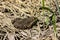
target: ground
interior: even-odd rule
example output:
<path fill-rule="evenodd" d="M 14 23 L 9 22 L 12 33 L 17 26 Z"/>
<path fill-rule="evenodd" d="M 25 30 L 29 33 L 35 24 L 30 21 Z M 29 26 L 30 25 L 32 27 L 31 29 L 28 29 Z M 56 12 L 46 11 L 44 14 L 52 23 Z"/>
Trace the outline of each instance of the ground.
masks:
<path fill-rule="evenodd" d="M 59 26 L 60 22 L 60 15 L 58 14 L 55 2 L 55 0 L 45 0 L 45 6 L 49 8 L 54 12 L 56 12 L 56 22 L 57 20 L 56 24 L 57 28 L 56 27 L 57 31 L 57 33 L 56 31 L 57 35 L 56 38 L 54 34 L 53 25 L 51 25 L 53 24 L 49 25 L 51 20 L 50 21 L 50 17 L 51 17 L 53 13 L 49 12 L 48 10 L 44 10 L 44 14 L 43 11 L 43 10 L 39 8 L 42 7 L 42 0 L 0 0 L 0 40 L 60 40 L 60 24 Z M 32 28 L 28 29 L 23 29 L 25 30 L 21 29 L 24 25 L 25 28 L 25 26 L 30 27 L 32 24 L 33 23 L 36 21 L 33 19 L 32 18 L 30 19 L 27 18 L 33 17 L 35 17 L 34 18 L 36 17 L 39 21 L 36 22 L 36 25 L 32 26 Z M 18 25 L 19 24 L 21 28 L 19 29 L 19 27 L 17 28 L 14 26 Z M 48 25 L 46 25 L 45 21 L 46 23 L 46 18 L 48 21 Z M 17 24 L 16 25 L 12 23 L 13 21 Z M 58 0 L 58 4 L 60 5 L 60 1 Z M 18 20 L 14 20 L 17 18 L 20 18 Z M 27 23 L 25 22 L 29 22 L 29 24 Z M 22 21 L 17 21 L 20 20 Z M 26 17 L 27 19 L 25 19 Z M 32 19 L 32 21 L 30 20 Z"/>

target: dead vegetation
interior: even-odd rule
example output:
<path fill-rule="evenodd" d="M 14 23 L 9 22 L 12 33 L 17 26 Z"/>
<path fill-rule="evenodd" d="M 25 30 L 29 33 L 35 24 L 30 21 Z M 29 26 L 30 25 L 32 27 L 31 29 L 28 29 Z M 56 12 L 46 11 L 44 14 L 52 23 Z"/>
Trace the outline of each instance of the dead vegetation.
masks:
<path fill-rule="evenodd" d="M 54 14 L 47 10 L 44 10 L 44 14 L 43 15 L 43 10 L 41 9 L 42 5 L 42 0 L 0 0 L 0 40 L 60 40 L 59 37 L 60 39 L 60 15 L 58 13 L 57 8 L 55 2 L 55 0 L 46 0 L 45 2 L 45 6 L 49 8 L 54 12 L 56 13 L 56 18 L 57 24 L 56 22 L 57 28 L 56 27 L 57 30 L 57 37 L 54 36 L 54 34 L 53 25 L 49 22 L 51 22 L 51 16 Z M 34 23 L 35 23 L 35 22 L 36 20 L 34 18 L 35 16 L 39 21 L 36 22 L 36 25 L 34 24 L 33 26 L 32 25 Z M 48 17 L 47 21 L 48 19 L 48 25 L 46 25 L 46 18 Z M 14 26 L 12 23 L 13 20 L 15 20 L 14 22 Z M 58 4 L 60 4 L 60 1 L 58 0 Z M 18 18 L 17 22 L 15 19 L 17 19 Z M 30 27 L 32 26 L 32 27 L 31 29 Z M 29 18 L 32 17 L 33 17 L 33 18 Z M 29 30 L 28 28 L 29 28 L 30 28 Z M 26 30 L 23 30 L 24 29 Z"/>

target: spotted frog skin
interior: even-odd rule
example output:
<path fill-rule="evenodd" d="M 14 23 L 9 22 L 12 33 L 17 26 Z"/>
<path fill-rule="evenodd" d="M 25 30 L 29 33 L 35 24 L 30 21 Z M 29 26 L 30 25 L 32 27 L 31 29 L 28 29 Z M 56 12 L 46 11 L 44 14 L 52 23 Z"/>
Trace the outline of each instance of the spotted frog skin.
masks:
<path fill-rule="evenodd" d="M 38 20 L 36 17 L 30 17 L 28 18 L 23 18 L 25 19 L 17 18 L 12 21 L 12 25 L 13 24 L 15 28 L 20 29 L 31 29 L 33 26 L 34 24 L 35 26 Z"/>

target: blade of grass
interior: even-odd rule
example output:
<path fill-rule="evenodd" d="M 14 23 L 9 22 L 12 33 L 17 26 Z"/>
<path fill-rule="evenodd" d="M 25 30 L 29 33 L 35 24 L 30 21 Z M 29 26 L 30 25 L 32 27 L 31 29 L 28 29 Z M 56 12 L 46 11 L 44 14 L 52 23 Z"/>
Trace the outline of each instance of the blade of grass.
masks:
<path fill-rule="evenodd" d="M 42 0 L 42 5 L 44 8 L 45 4 L 44 0 Z"/>
<path fill-rule="evenodd" d="M 42 4 L 43 8 L 45 5 L 45 4 L 44 0 L 42 0 Z M 44 9 L 43 10 L 43 16 L 44 14 Z"/>
<path fill-rule="evenodd" d="M 45 21 L 47 26 L 49 25 L 49 17 L 47 17 Z"/>
<path fill-rule="evenodd" d="M 52 13 L 56 13 L 54 12 L 49 8 L 47 7 L 41 7 L 38 9 L 42 10 L 45 9 L 43 10 L 47 10 L 51 12 Z"/>
<path fill-rule="evenodd" d="M 52 18 L 53 28 L 54 28 L 55 38 L 56 36 L 56 15 L 54 14 Z"/>

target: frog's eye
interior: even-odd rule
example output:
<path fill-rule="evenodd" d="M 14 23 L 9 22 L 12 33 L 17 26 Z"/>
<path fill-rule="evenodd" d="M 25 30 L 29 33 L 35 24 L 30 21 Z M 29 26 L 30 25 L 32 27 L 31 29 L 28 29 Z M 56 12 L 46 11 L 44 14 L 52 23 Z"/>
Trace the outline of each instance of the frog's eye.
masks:
<path fill-rule="evenodd" d="M 15 20 L 11 20 L 11 23 L 14 24 Z"/>

